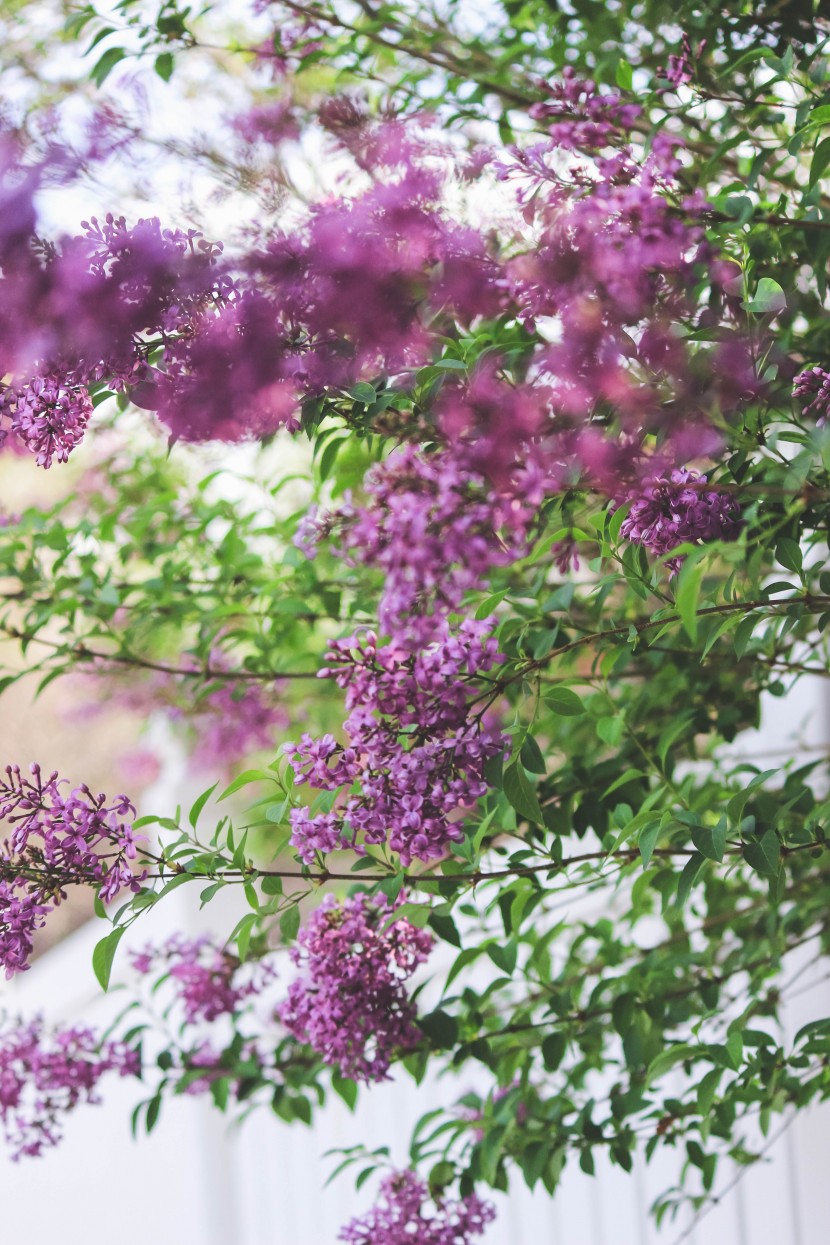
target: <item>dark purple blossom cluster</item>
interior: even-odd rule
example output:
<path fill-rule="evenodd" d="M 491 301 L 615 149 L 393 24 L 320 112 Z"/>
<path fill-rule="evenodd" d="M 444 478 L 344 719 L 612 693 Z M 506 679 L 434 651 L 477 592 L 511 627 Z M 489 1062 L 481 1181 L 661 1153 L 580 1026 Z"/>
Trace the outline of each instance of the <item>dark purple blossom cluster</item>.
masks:
<path fill-rule="evenodd" d="M 330 734 L 317 739 L 305 734 L 297 744 L 287 744 L 297 781 L 327 792 L 360 784 L 335 811 L 315 814 L 305 808 L 292 809 L 292 843 L 306 862 L 342 846 L 362 851 L 364 844 L 387 843 L 406 866 L 414 858 L 429 860 L 444 856 L 450 843 L 464 838 L 460 818 L 488 789 L 483 774 L 485 763 L 507 745 L 504 734 L 483 712 L 471 714 L 471 702 L 480 688 L 474 681 L 500 661 L 492 620 L 465 621 L 457 632 L 412 654 L 395 646 L 378 647 L 375 633 L 367 632 L 332 644 L 321 676 L 334 677 L 346 693 L 348 745 L 341 745 Z"/>
<path fill-rule="evenodd" d="M 62 1119 L 81 1103 L 98 1103 L 98 1083 L 108 1072 L 123 1076 L 138 1076 L 140 1072 L 138 1052 L 119 1041 L 105 1040 L 86 1027 L 48 1028 L 40 1017 L 25 1023 L 0 1022 L 0 1128 L 14 1160 L 26 1156 L 37 1156 L 60 1141 L 62 1134 Z"/>
<path fill-rule="evenodd" d="M 682 543 L 705 543 L 716 540 L 736 540 L 742 527 L 740 504 L 733 495 L 705 488 L 706 477 L 695 471 L 677 468 L 666 478 L 654 479 L 630 499 L 630 508 L 620 527 L 620 534 L 626 539 L 643 545 L 658 556 L 663 556 Z M 680 559 L 672 559 L 667 564 L 674 574 L 679 568 Z"/>
<path fill-rule="evenodd" d="M 0 963 L 8 977 L 27 968 L 36 931 L 43 926 L 48 915 L 62 900 L 69 885 L 93 886 L 106 902 L 125 887 L 137 891 L 142 878 L 132 871 L 131 862 L 136 858 L 137 841 L 131 825 L 136 811 L 126 796 L 118 796 L 109 805 L 104 794 L 95 795 L 84 785 L 65 794 L 60 789 L 68 784 L 55 772 L 45 778 L 38 765 L 31 765 L 31 779 L 22 775 L 19 767 L 7 767 L 0 779 L 0 818 L 8 823 L 12 831 L 0 847 Z"/>
<path fill-rule="evenodd" d="M 793 397 L 811 400 L 803 406 L 803 414 L 813 415 L 819 425 L 825 424 L 830 418 L 830 370 L 815 366 L 800 373 L 793 380 Z"/>
<path fill-rule="evenodd" d="M 183 1008 L 185 1023 L 191 1025 L 200 1021 L 211 1022 L 222 1016 L 234 1014 L 243 1002 L 261 993 L 275 978 L 275 970 L 269 960 L 261 959 L 243 963 L 226 947 L 218 945 L 206 935 L 191 939 L 175 933 L 160 947 L 149 946 L 131 955 L 132 964 L 141 975 L 163 974 L 171 981 L 176 998 Z"/>
<path fill-rule="evenodd" d="M 413 1171 L 401 1171 L 386 1177 L 381 1184 L 379 1202 L 368 1214 L 354 1219 L 341 1231 L 337 1239 L 349 1245 L 470 1245 L 473 1239 L 481 1236 L 496 1216 L 493 1206 L 472 1194 L 459 1200 L 439 1199 L 432 1201 L 426 1184 Z"/>
<path fill-rule="evenodd" d="M 363 893 L 344 900 L 328 894 L 301 931 L 291 957 L 303 972 L 292 984 L 278 1014 L 292 1035 L 311 1046 L 328 1065 L 338 1067 L 342 1076 L 369 1083 L 384 1080 L 394 1056 L 411 1049 L 420 1039 L 414 1006 L 404 987 L 418 966 L 426 960 L 434 942 L 430 932 L 416 928 L 403 917 L 394 919 L 394 909 L 382 895 L 371 897 Z"/>

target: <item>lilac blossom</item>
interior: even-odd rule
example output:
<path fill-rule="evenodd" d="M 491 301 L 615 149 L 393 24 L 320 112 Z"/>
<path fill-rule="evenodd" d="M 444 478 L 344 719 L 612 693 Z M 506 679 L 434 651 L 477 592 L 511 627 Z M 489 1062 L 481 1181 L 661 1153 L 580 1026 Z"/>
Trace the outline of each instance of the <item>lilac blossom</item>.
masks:
<path fill-rule="evenodd" d="M 572 66 L 564 66 L 560 80 L 551 84 L 544 82 L 540 84 L 545 93 L 545 99 L 531 106 L 528 113 L 532 119 L 546 123 L 559 146 L 569 149 L 590 150 L 604 147 L 624 136 L 632 127 L 642 110 L 637 104 L 624 102 L 618 94 L 600 93 L 595 82 L 589 79 L 580 79 Z"/>
<path fill-rule="evenodd" d="M 34 455 L 38 466 L 49 468 L 53 461 L 66 462 L 70 453 L 82 441 L 93 407 L 87 388 L 81 383 L 72 383 L 71 377 L 54 373 L 34 377 L 21 387 L 0 387 L 0 419 L 6 418 L 7 426 L 0 425 L 0 445 L 9 434 Z"/>
<path fill-rule="evenodd" d="M 811 399 L 811 401 L 803 406 L 803 415 L 813 415 L 819 425 L 824 425 L 830 417 L 830 371 L 817 366 L 801 372 L 795 376 L 793 383 L 793 396 L 802 399 Z"/>
<path fill-rule="evenodd" d="M 212 1022 L 223 1015 L 233 1015 L 243 1002 L 259 994 L 276 977 L 271 961 L 262 959 L 243 964 L 227 947 L 218 945 L 206 935 L 191 939 L 175 933 L 160 947 L 147 946 L 140 951 L 131 953 L 132 966 L 141 974 L 164 973 L 171 981 L 176 998 L 183 1008 L 185 1024 L 192 1025 L 200 1021 Z"/>
<path fill-rule="evenodd" d="M 111 804 L 103 793 L 96 796 L 84 785 L 65 793 L 60 788 L 67 785 L 54 771 L 47 779 L 35 764 L 31 766 L 32 778 L 23 777 L 19 767 L 8 767 L 0 781 L 0 817 L 11 826 L 9 837 L 0 845 L 0 962 L 8 978 L 28 967 L 36 931 L 44 926 L 48 914 L 61 903 L 67 885 L 92 885 L 106 902 L 112 899 L 123 889 L 139 890 L 143 875 L 136 875 L 131 865 L 137 854 L 137 838 L 131 826 L 136 811 L 126 796 L 118 795 Z"/>
<path fill-rule="evenodd" d="M 631 495 L 629 510 L 620 527 L 620 533 L 623 538 L 642 545 L 658 556 L 663 556 L 682 543 L 704 543 L 716 540 L 736 540 L 742 527 L 740 505 L 733 495 L 702 487 L 707 478 L 694 470 L 674 469 L 668 478 L 659 477 L 648 482 L 638 494 Z M 668 564 L 673 573 L 679 568 L 680 559 L 672 559 Z"/>
<path fill-rule="evenodd" d="M 415 649 L 447 635 L 446 615 L 459 612 L 466 593 L 484 586 L 492 569 L 509 565 L 526 550 L 528 528 L 536 510 L 509 496 L 499 497 L 481 475 L 464 466 L 462 453 L 424 453 L 405 445 L 368 473 L 364 486 L 371 500 L 369 507 L 344 509 L 339 516 L 339 546 L 349 560 L 378 568 L 385 575 L 379 610 L 380 628 L 398 644 Z M 316 538 L 335 528 L 335 516 L 315 516 L 304 524 L 298 537 L 307 549 Z"/>
<path fill-rule="evenodd" d="M 48 1028 L 40 1016 L 27 1022 L 0 1021 L 0 1129 L 14 1159 L 37 1156 L 60 1141 L 62 1134 L 62 1119 L 81 1103 L 99 1103 L 98 1084 L 107 1073 L 123 1077 L 140 1075 L 139 1052 L 122 1042 L 103 1039 L 87 1027 Z"/>
<path fill-rule="evenodd" d="M 456 1201 L 443 1198 L 430 1199 L 427 1185 L 413 1171 L 402 1171 L 387 1176 L 381 1184 L 378 1204 L 367 1214 L 354 1219 L 340 1231 L 338 1240 L 350 1245 L 470 1245 L 473 1239 L 482 1236 L 495 1214 L 493 1206 L 472 1194 Z"/>
<path fill-rule="evenodd" d="M 465 621 L 456 633 L 413 654 L 394 646 L 379 647 L 372 631 L 332 643 L 322 675 L 334 678 L 346 694 L 346 745 L 338 744 L 330 734 L 316 740 L 305 734 L 298 743 L 285 745 L 298 783 L 329 791 L 358 784 L 333 812 L 313 814 L 303 807 L 291 810 L 292 844 L 307 863 L 318 853 L 347 846 L 359 852 L 368 844 L 387 843 L 405 866 L 414 858 L 428 860 L 443 857 L 450 843 L 463 839 L 463 825 L 458 819 L 487 791 L 484 764 L 506 746 L 506 738 L 484 710 L 471 715 L 471 703 L 480 687 L 473 680 L 492 669 L 501 659 L 493 633 L 493 620 Z"/>
<path fill-rule="evenodd" d="M 432 935 L 402 918 L 394 919 L 394 909 L 383 896 L 371 897 L 363 893 L 341 901 L 329 894 L 301 930 L 291 957 L 302 973 L 290 986 L 287 999 L 278 1012 L 290 1033 L 313 1048 L 327 1064 L 338 1067 L 342 1076 L 367 1082 L 386 1080 L 390 1064 L 397 1054 L 411 1049 L 420 1039 L 415 1009 L 404 988 L 417 967 L 425 961 L 433 944 Z"/>

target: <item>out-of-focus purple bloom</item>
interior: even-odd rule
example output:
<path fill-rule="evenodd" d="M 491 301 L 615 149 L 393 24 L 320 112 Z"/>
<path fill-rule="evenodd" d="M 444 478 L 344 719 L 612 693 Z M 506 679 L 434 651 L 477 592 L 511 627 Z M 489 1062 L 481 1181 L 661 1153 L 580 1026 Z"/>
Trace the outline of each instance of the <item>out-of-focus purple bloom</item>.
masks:
<path fill-rule="evenodd" d="M 200 1021 L 212 1022 L 222 1015 L 234 1014 L 245 1000 L 257 995 L 274 980 L 275 972 L 270 960 L 260 959 L 244 964 L 224 946 L 218 945 L 206 935 L 191 940 L 175 933 L 160 947 L 149 946 L 131 955 L 133 967 L 143 975 L 162 972 L 172 981 L 175 995 L 183 1007 L 185 1023 L 192 1025 Z"/>
<path fill-rule="evenodd" d="M 48 1028 L 41 1017 L 25 1023 L 0 1020 L 0 1127 L 13 1159 L 36 1156 L 61 1141 L 63 1118 L 81 1103 L 99 1103 L 98 1084 L 105 1074 L 112 1072 L 120 1076 L 139 1076 L 140 1070 L 138 1054 L 134 1049 L 118 1041 L 104 1040 L 87 1027 Z"/>

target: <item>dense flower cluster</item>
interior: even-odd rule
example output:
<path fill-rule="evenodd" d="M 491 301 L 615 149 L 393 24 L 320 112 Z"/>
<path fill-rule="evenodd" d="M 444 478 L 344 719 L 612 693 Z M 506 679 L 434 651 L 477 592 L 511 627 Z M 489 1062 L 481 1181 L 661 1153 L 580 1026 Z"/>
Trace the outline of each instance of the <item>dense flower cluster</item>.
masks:
<path fill-rule="evenodd" d="M 463 466 L 458 455 L 445 452 L 426 455 L 407 445 L 369 472 L 364 484 L 372 505 L 342 514 L 339 543 L 349 560 L 374 567 L 384 573 L 384 585 L 379 607 L 380 629 L 397 643 L 416 650 L 448 634 L 446 616 L 459 611 L 466 592 L 483 586 L 492 567 L 508 565 L 525 552 L 525 534 L 531 518 L 530 508 L 499 499 L 481 476 Z"/>
<path fill-rule="evenodd" d="M 690 293 L 707 274 L 715 285 L 717 258 L 694 217 L 706 204 L 681 192 L 676 142 L 658 133 L 644 159 L 629 145 L 640 108 L 566 70 L 530 113 L 550 130 L 542 140 L 511 148 L 494 168 L 499 176 L 520 181 L 511 259 L 495 251 L 486 231 L 463 224 L 447 210 L 445 193 L 462 166 L 445 141 L 415 121 L 373 117 L 349 96 L 328 101 L 320 114 L 324 129 L 369 179 L 368 189 L 315 204 L 291 232 L 272 231 L 234 266 L 194 231 L 163 230 L 158 220 L 85 222 L 85 234 L 54 247 L 33 245 L 35 178 L 5 158 L 10 216 L 0 243 L 3 299 L 0 320 L 9 388 L 3 403 L 15 432 L 44 465 L 64 457 L 80 439 L 89 414 L 87 388 L 94 382 L 128 390 L 136 404 L 154 410 L 175 439 L 234 441 L 298 427 L 301 404 L 383 374 L 405 390 L 407 373 L 433 361 L 451 329 L 508 313 L 534 332 L 537 323 L 557 321 L 557 330 L 536 340 L 531 366 L 519 385 L 498 376 L 494 364 L 436 398 L 440 434 L 453 445 L 460 480 L 450 485 L 449 506 L 462 483 L 479 501 L 480 476 L 496 486 L 495 514 L 482 520 L 498 529 L 511 518 L 503 494 L 521 507 L 526 479 L 516 478 L 517 462 L 526 464 L 538 505 L 540 482 L 550 490 L 583 475 L 606 483 L 623 460 L 634 475 L 643 436 L 660 428 L 665 446 L 679 442 L 669 467 L 718 444 L 702 415 L 709 406 L 730 410 L 759 390 L 751 359 L 737 339 L 709 350 L 691 346 L 674 329 L 697 311 Z M 251 118 L 246 134 L 257 142 L 284 137 L 282 105 Z"/>
<path fill-rule="evenodd" d="M 813 367 L 800 373 L 794 378 L 793 387 L 793 397 L 812 400 L 803 406 L 804 415 L 812 414 L 819 424 L 825 424 L 830 418 L 830 371 L 820 367 Z"/>
<path fill-rule="evenodd" d="M 642 545 L 661 557 L 683 542 L 696 543 L 717 540 L 736 540 L 742 525 L 740 505 L 733 495 L 698 487 L 706 483 L 706 477 L 695 471 L 684 469 L 672 470 L 669 478 L 658 478 L 646 485 L 641 493 L 632 496 L 629 510 L 620 527 L 620 534 L 626 539 Z M 679 560 L 674 558 L 668 565 L 675 571 L 679 568 Z"/>
<path fill-rule="evenodd" d="M 126 796 L 119 796 L 109 805 L 104 794 L 94 795 L 85 785 L 62 794 L 61 787 L 68 785 L 55 772 L 45 778 L 38 765 L 31 765 L 31 778 L 24 777 L 18 767 L 7 767 L 0 781 L 0 817 L 12 827 L 9 837 L 0 845 L 0 962 L 8 977 L 28 967 L 35 931 L 44 925 L 47 915 L 63 900 L 65 887 L 75 884 L 94 886 L 104 900 L 111 900 L 123 887 L 138 891 L 142 879 L 133 872 L 130 863 L 136 856 L 136 838 L 131 825 L 136 811 Z"/>
<path fill-rule="evenodd" d="M 481 713 L 471 715 L 471 702 L 478 689 L 472 680 L 492 669 L 500 659 L 491 620 L 463 622 L 458 632 L 413 654 L 394 646 L 379 647 L 372 631 L 332 643 L 322 675 L 335 678 L 346 693 L 348 745 L 338 744 L 330 734 L 317 739 L 305 734 L 298 744 L 287 744 L 298 783 L 330 791 L 359 782 L 358 793 L 349 795 L 337 811 L 312 815 L 307 808 L 292 809 L 293 844 L 308 863 L 317 851 L 328 852 L 345 845 L 360 851 L 364 844 L 387 843 L 405 866 L 415 857 L 425 861 L 443 856 L 449 843 L 463 838 L 463 830 L 456 818 L 485 793 L 484 765 L 507 744 L 501 731 Z"/>
<path fill-rule="evenodd" d="M 338 1239 L 349 1245 L 469 1245 L 473 1238 L 481 1236 L 495 1217 L 494 1207 L 473 1194 L 455 1202 L 447 1199 L 431 1200 L 426 1184 L 413 1171 L 402 1171 L 386 1177 L 381 1185 L 379 1203 L 366 1215 L 353 1220 L 341 1230 Z"/>
<path fill-rule="evenodd" d="M 13 1158 L 38 1155 L 61 1140 L 61 1120 L 80 1103 L 98 1103 L 97 1088 L 102 1077 L 110 1071 L 122 1076 L 138 1076 L 140 1071 L 138 1052 L 119 1041 L 103 1040 L 89 1028 L 79 1027 L 48 1029 L 41 1017 L 24 1023 L 0 1022 L 0 1127 Z"/>
<path fill-rule="evenodd" d="M 547 98 L 529 108 L 529 114 L 533 120 L 546 123 L 561 148 L 588 151 L 602 148 L 618 140 L 621 134 L 629 130 L 641 113 L 639 105 L 624 102 L 620 96 L 612 93 L 600 93 L 594 80 L 579 78 L 572 66 L 564 66 L 560 81 L 540 84 Z"/>
<path fill-rule="evenodd" d="M 194 1024 L 200 1021 L 212 1022 L 221 1016 L 235 1013 L 244 1001 L 259 994 L 276 976 L 271 962 L 264 959 L 243 963 L 224 946 L 219 946 L 207 935 L 192 939 L 174 933 L 161 947 L 148 946 L 131 955 L 133 966 L 143 975 L 162 973 L 170 979 L 177 999 L 183 1008 L 185 1024 Z"/>
<path fill-rule="evenodd" d="M 433 940 L 431 933 L 417 928 L 403 918 L 394 919 L 394 910 L 383 896 L 360 895 L 341 901 L 329 894 L 301 930 L 291 956 L 303 972 L 290 986 L 287 1000 L 280 1006 L 280 1017 L 290 1032 L 298 1039 L 309 1044 L 327 1064 L 338 1066 L 343 1076 L 367 1082 L 384 1080 L 395 1053 L 410 1049 L 420 1038 L 414 1006 L 405 993 L 405 983 L 431 951 Z"/>
<path fill-rule="evenodd" d="M 0 417 L 6 420 L 6 427 L 0 425 L 0 446 L 10 434 L 20 445 L 34 454 L 38 465 L 45 468 L 51 467 L 53 461 L 66 462 L 70 453 L 82 441 L 93 407 L 88 391 L 82 383 L 73 384 L 70 375 L 45 374 L 36 377 L 18 388 L 0 388 Z"/>

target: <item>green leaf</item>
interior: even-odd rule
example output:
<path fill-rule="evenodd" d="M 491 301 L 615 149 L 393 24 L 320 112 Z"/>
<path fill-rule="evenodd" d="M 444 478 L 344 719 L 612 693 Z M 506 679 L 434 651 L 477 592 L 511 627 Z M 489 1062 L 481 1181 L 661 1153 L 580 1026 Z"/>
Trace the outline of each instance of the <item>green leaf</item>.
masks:
<path fill-rule="evenodd" d="M 787 298 L 781 286 L 771 278 L 765 277 L 760 280 L 754 296 L 742 304 L 746 310 L 759 314 L 775 314 L 786 309 L 787 305 Z"/>
<path fill-rule="evenodd" d="M 643 867 L 647 868 L 652 856 L 657 839 L 661 829 L 661 823 L 658 822 L 643 829 L 638 840 L 638 846 L 642 859 Z"/>
<path fill-rule="evenodd" d="M 217 799 L 221 801 L 245 787 L 259 781 L 277 782 L 276 775 L 272 772 L 257 769 L 245 770 L 239 775 L 225 788 Z"/>
<path fill-rule="evenodd" d="M 458 1023 L 454 1017 L 439 1009 L 417 1019 L 417 1025 L 427 1036 L 434 1047 L 441 1049 L 450 1049 L 456 1044 L 458 1036 Z"/>
<path fill-rule="evenodd" d="M 682 871 L 678 882 L 676 900 L 677 908 L 683 908 L 688 899 L 695 880 L 706 858 L 696 851 L 688 860 Z"/>
<path fill-rule="evenodd" d="M 115 66 L 126 57 L 127 53 L 124 48 L 114 47 L 104 52 L 91 71 L 89 76 L 99 89 Z"/>
<path fill-rule="evenodd" d="M 164 52 L 157 56 L 154 63 L 154 69 L 156 73 L 164 82 L 168 82 L 172 75 L 174 68 L 174 59 L 172 53 L 168 52 Z"/>
<path fill-rule="evenodd" d="M 683 1062 L 703 1053 L 699 1047 L 689 1044 L 681 1044 L 662 1051 L 649 1063 L 646 1075 L 646 1085 L 649 1085 L 679 1063 Z"/>
<path fill-rule="evenodd" d="M 686 558 L 679 573 L 675 598 L 676 607 L 684 628 L 693 644 L 697 640 L 699 598 L 704 568 L 700 561 L 705 551 L 699 550 Z"/>
<path fill-rule="evenodd" d="M 365 405 L 373 404 L 377 399 L 377 394 L 375 388 L 366 382 L 358 382 L 349 389 L 349 395 L 357 401 Z"/>
<path fill-rule="evenodd" d="M 775 555 L 778 562 L 788 570 L 800 575 L 803 567 L 803 556 L 800 546 L 796 541 L 786 537 L 781 537 L 775 545 Z"/>
<path fill-rule="evenodd" d="M 830 137 L 822 140 L 815 149 L 811 164 L 809 179 L 809 187 L 811 188 L 822 178 L 824 173 L 830 162 Z"/>
<path fill-rule="evenodd" d="M 564 1033 L 557 1032 L 549 1035 L 542 1041 L 541 1050 L 544 1065 L 547 1071 L 556 1071 L 561 1064 L 567 1050 L 568 1040 Z"/>
<path fill-rule="evenodd" d="M 104 991 L 108 990 L 112 967 L 116 951 L 127 926 L 121 926 L 114 929 L 97 943 L 93 951 L 92 960 L 92 967 L 98 981 Z"/>
<path fill-rule="evenodd" d="M 332 1088 L 346 1104 L 353 1111 L 357 1101 L 359 1088 L 357 1084 L 350 1079 L 342 1077 L 339 1073 L 333 1071 L 331 1080 Z"/>
<path fill-rule="evenodd" d="M 488 956 L 493 962 L 505 975 L 510 976 L 514 973 L 517 961 L 517 946 L 514 939 L 505 944 L 495 943 L 489 944 L 486 949 Z"/>
<path fill-rule="evenodd" d="M 299 906 L 295 904 L 281 915 L 279 923 L 281 939 L 283 943 L 290 943 L 295 939 L 299 930 L 301 921 L 301 917 Z"/>
<path fill-rule="evenodd" d="M 536 739 L 531 735 L 526 735 L 520 750 L 520 759 L 526 770 L 532 773 L 546 775 L 546 762 Z"/>
<path fill-rule="evenodd" d="M 617 86 L 626 91 L 631 91 L 633 83 L 633 70 L 631 65 L 625 60 L 620 60 L 617 64 L 615 72 L 615 78 Z"/>
<path fill-rule="evenodd" d="M 576 716 L 586 712 L 585 707 L 580 697 L 569 688 L 561 686 L 553 686 L 545 691 L 544 696 L 545 701 L 559 716 Z"/>
<path fill-rule="evenodd" d="M 757 872 L 763 876 L 772 877 L 777 874 L 780 860 L 780 845 L 777 834 L 771 828 L 763 834 L 760 839 L 752 840 L 745 843 L 743 847 L 743 855 L 749 865 Z"/>
<path fill-rule="evenodd" d="M 707 826 L 696 826 L 692 828 L 691 835 L 694 845 L 703 856 L 712 861 L 721 862 L 724 856 L 727 834 L 727 817 L 722 816 L 715 827 Z"/>
<path fill-rule="evenodd" d="M 189 823 L 195 830 L 200 815 L 219 782 L 215 783 L 198 797 L 192 806 L 189 815 Z"/>
<path fill-rule="evenodd" d="M 438 915 L 433 912 L 430 915 L 428 923 L 441 940 L 449 943 L 459 948 L 462 946 L 461 939 L 457 928 L 451 917 Z"/>
<path fill-rule="evenodd" d="M 511 805 L 519 815 L 536 824 L 543 824 L 543 813 L 535 790 L 531 784 L 523 767 L 519 760 L 513 760 L 504 772 L 503 781 L 503 789 Z"/>

